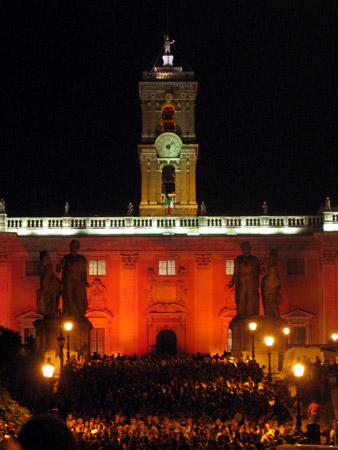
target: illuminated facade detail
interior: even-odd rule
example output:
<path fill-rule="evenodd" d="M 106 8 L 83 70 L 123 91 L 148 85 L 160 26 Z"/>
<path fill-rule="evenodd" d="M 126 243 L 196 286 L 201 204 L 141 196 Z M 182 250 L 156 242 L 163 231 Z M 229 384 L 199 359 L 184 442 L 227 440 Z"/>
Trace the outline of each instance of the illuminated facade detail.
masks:
<path fill-rule="evenodd" d="M 89 285 L 87 292 L 88 304 L 88 310 L 93 311 L 102 311 L 106 310 L 107 298 L 107 290 L 105 286 L 104 286 L 99 278 L 96 278 L 93 283 Z"/>

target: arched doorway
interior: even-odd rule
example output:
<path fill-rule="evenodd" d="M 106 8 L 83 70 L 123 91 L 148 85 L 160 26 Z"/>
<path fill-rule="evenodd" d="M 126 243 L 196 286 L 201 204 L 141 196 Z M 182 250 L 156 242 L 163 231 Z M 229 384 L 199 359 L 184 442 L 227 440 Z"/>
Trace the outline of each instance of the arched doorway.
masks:
<path fill-rule="evenodd" d="M 177 339 L 176 335 L 173 331 L 166 329 L 160 331 L 157 335 L 156 340 L 156 351 L 158 355 L 163 356 L 175 356 L 177 353 Z"/>

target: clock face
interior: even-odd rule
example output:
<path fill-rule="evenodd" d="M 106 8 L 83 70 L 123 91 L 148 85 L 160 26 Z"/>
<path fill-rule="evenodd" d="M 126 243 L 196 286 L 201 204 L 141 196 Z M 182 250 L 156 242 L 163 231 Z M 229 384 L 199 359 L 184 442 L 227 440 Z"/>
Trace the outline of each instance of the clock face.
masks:
<path fill-rule="evenodd" d="M 182 142 L 178 135 L 169 131 L 158 136 L 155 142 L 156 149 L 160 157 L 169 157 L 176 158 L 180 153 L 182 145 Z"/>

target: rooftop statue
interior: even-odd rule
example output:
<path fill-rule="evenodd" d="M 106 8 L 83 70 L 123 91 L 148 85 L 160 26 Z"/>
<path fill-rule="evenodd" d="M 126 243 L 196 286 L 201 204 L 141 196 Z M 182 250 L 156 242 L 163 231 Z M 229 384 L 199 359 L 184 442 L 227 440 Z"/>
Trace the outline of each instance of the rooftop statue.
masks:
<path fill-rule="evenodd" d="M 326 197 L 325 204 L 325 211 L 331 211 L 331 202 L 329 197 Z"/>
<path fill-rule="evenodd" d="M 127 211 L 127 215 L 129 216 L 133 216 L 134 212 L 134 207 L 132 203 L 130 202 L 128 205 Z"/>
<path fill-rule="evenodd" d="M 83 318 L 88 308 L 86 288 L 88 286 L 87 279 L 87 260 L 83 255 L 79 255 L 78 251 L 80 247 L 80 243 L 73 239 L 70 244 L 70 253 L 64 256 L 62 260 L 57 265 L 57 272 L 62 272 L 62 288 L 63 310 L 63 316 L 71 316 L 79 318 Z"/>
<path fill-rule="evenodd" d="M 268 206 L 266 202 L 264 200 L 262 207 L 264 216 L 265 215 L 269 214 L 268 213 Z"/>
<path fill-rule="evenodd" d="M 168 35 L 164 35 L 164 50 L 165 54 L 170 54 L 171 52 L 170 46 L 176 41 L 174 40 L 170 41 Z"/>
<path fill-rule="evenodd" d="M 0 213 L 6 213 L 6 208 L 4 199 L 2 198 L 0 201 Z"/>
<path fill-rule="evenodd" d="M 259 286 L 259 281 L 260 265 L 257 257 L 251 255 L 251 244 L 247 241 L 241 244 L 242 255 L 238 256 L 235 260 L 234 274 L 232 279 L 228 286 L 230 288 L 235 284 L 235 300 L 237 308 L 236 316 L 246 316 L 259 315 L 259 294 L 258 290 Z"/>
<path fill-rule="evenodd" d="M 262 299 L 264 310 L 264 315 L 272 317 L 280 317 L 279 306 L 282 302 L 281 283 L 278 271 L 278 254 L 277 250 L 272 249 L 270 253 L 268 268 L 267 274 L 263 278 L 261 284 Z"/>

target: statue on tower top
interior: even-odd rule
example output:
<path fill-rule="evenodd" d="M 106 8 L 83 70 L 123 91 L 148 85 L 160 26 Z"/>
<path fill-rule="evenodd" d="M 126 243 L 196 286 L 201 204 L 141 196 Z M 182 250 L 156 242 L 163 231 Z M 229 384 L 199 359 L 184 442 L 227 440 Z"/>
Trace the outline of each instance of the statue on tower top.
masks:
<path fill-rule="evenodd" d="M 170 35 L 164 35 L 164 50 L 165 54 L 170 54 L 171 52 L 170 46 L 176 41 L 174 40 L 170 41 L 169 36 Z"/>

